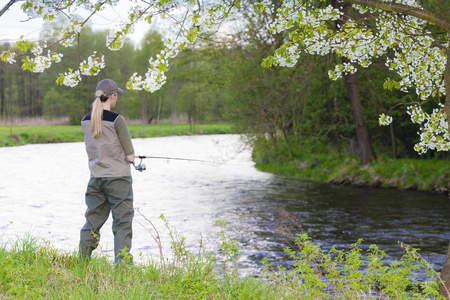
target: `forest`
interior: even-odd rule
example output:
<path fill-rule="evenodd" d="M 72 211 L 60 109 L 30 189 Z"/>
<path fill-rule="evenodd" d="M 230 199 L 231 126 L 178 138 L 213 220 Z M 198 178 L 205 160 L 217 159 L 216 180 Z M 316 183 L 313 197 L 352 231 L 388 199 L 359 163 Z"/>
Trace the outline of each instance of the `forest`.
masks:
<path fill-rule="evenodd" d="M 339 152 L 358 153 L 360 146 L 354 118 L 361 118 L 367 128 L 368 142 L 375 158 L 378 153 L 395 158 L 418 158 L 413 148 L 418 139 L 417 130 L 419 126 L 411 123 L 410 117 L 405 111 L 405 107 L 419 101 L 415 93 L 407 93 L 383 88 L 387 78 L 397 78 L 382 61 L 375 61 L 371 67 L 362 69 L 350 78 L 331 80 L 327 74 L 334 64 L 342 59 L 336 55 L 321 56 L 303 55 L 293 68 L 278 67 L 266 68 L 261 66 L 262 61 L 279 47 L 284 38 L 283 33 L 273 36 L 264 33 L 264 20 L 267 16 L 262 14 L 259 20 L 252 15 L 246 15 L 245 28 L 227 37 L 205 37 L 198 43 L 182 52 L 171 65 L 166 84 L 154 93 L 127 90 L 115 109 L 128 119 L 146 124 L 162 122 L 183 122 L 191 124 L 214 123 L 232 123 L 239 132 L 268 136 L 275 150 L 281 141 L 293 155 L 291 145 L 300 142 L 314 146 L 320 144 L 332 145 Z M 145 73 L 149 57 L 153 57 L 162 49 L 164 36 L 154 30 L 150 30 L 138 46 L 127 40 L 121 51 L 108 51 L 104 45 L 106 31 L 94 31 L 87 26 L 77 38 L 75 47 L 59 49 L 63 55 L 80 61 L 97 49 L 104 49 L 106 67 L 95 77 L 83 76 L 81 84 L 72 88 L 56 84 L 57 75 L 67 70 L 67 60 L 62 61 L 43 73 L 34 73 L 23 71 L 20 64 L 10 64 L 0 60 L 0 122 L 6 124 L 22 118 L 42 118 L 49 120 L 66 117 L 68 124 L 77 125 L 85 114 L 90 111 L 96 84 L 101 78 L 112 78 L 121 86 L 125 86 L 128 78 L 135 72 Z M 61 25 L 57 20 L 41 30 L 41 39 L 50 43 Z M 349 90 L 351 85 L 357 91 L 362 113 L 356 117 Z M 396 120 L 388 126 L 382 127 L 378 125 L 378 116 L 382 113 L 389 113 Z M 2 43 L 0 50 L 8 50 L 18 46 Z M 431 109 L 440 100 L 436 98 L 436 102 L 429 101 L 423 106 Z M 430 157 L 437 154 L 430 153 L 419 157 Z"/>

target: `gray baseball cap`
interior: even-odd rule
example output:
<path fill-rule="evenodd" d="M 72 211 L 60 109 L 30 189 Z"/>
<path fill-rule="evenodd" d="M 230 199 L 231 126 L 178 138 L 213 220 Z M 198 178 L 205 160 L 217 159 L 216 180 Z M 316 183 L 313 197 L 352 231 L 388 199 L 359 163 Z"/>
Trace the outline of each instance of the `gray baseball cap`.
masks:
<path fill-rule="evenodd" d="M 103 91 L 105 95 L 110 95 L 115 93 L 124 94 L 124 91 L 120 88 L 117 85 L 113 80 L 109 79 L 103 79 L 97 84 L 96 91 L 101 90 Z"/>

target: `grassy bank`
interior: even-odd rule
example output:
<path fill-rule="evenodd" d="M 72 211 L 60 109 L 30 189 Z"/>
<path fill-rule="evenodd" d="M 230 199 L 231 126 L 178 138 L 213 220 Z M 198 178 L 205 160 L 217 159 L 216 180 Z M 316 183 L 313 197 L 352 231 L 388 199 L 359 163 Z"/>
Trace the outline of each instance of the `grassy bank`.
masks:
<path fill-rule="evenodd" d="M 60 253 L 48 244 L 39 244 L 37 240 L 28 238 L 16 242 L 10 251 L 0 247 L 0 299 L 7 299 L 278 299 L 278 294 L 274 288 L 268 288 L 268 285 L 251 278 L 240 278 L 224 273 L 215 272 L 211 260 L 205 260 L 201 258 L 189 260 L 189 266 L 183 264 L 169 265 L 162 268 L 159 262 L 150 261 L 137 265 L 129 265 L 117 266 L 108 258 L 104 256 L 95 256 L 88 262 L 80 261 L 76 253 Z"/>
<path fill-rule="evenodd" d="M 246 276 L 238 276 L 237 265 L 239 254 L 235 244 L 222 230 L 222 235 L 219 253 L 206 252 L 202 248 L 194 253 L 186 249 L 183 238 L 174 240 L 172 246 L 174 255 L 172 259 L 164 258 L 134 265 L 126 264 L 117 266 L 107 257 L 101 254 L 93 257 L 90 261 L 79 260 L 77 253 L 61 253 L 47 242 L 43 242 L 31 237 L 19 239 L 9 247 L 0 246 L 0 299 L 234 299 L 238 300 L 255 299 L 369 299 L 445 299 L 438 296 L 438 285 L 439 275 L 435 273 L 430 265 L 413 249 L 405 246 L 405 254 L 400 260 L 386 263 L 388 256 L 374 245 L 364 251 L 359 246 L 360 241 L 356 242 L 349 251 L 339 251 L 333 248 L 326 254 L 318 246 L 313 244 L 306 234 L 297 235 L 292 248 L 286 249 L 285 258 L 296 262 L 290 270 L 275 266 L 268 258 L 262 260 L 265 269 L 260 277 Z M 419 271 L 428 273 L 427 281 L 419 282 L 413 279 L 413 273 Z"/>
<path fill-rule="evenodd" d="M 407 189 L 425 191 L 440 194 L 448 193 L 450 186 L 450 161 L 445 159 L 393 159 L 380 155 L 378 159 L 366 166 L 361 167 L 359 157 L 355 154 L 349 154 L 339 153 L 332 147 L 325 146 L 315 147 L 303 144 L 291 145 L 294 155 L 288 153 L 281 141 L 277 152 L 265 142 L 260 140 L 256 143 L 253 155 L 257 168 L 263 171 L 285 175 L 292 178 L 305 179 L 321 182 L 326 182 L 340 184 L 346 184 L 363 187 L 374 187 Z"/>
<path fill-rule="evenodd" d="M 15 146 L 28 144 L 45 143 L 82 142 L 83 138 L 82 130 L 81 126 L 56 125 L 54 126 L 0 126 L 0 147 L 9 146 Z M 178 135 L 211 134 L 217 134 L 234 133 L 231 125 L 227 124 L 203 124 L 191 126 L 188 124 L 174 124 L 162 123 L 160 124 L 149 124 L 144 126 L 140 125 L 129 125 L 129 131 L 133 138 L 139 138 L 156 137 Z"/>
<path fill-rule="evenodd" d="M 439 194 L 448 193 L 450 189 L 450 161 L 443 159 L 393 159 L 379 154 L 378 160 L 365 167 L 361 167 L 359 157 L 355 154 L 338 153 L 333 147 L 325 146 L 313 146 L 304 142 L 291 145 L 291 154 L 281 139 L 276 150 L 265 140 L 257 140 L 253 155 L 257 168 L 263 171 L 281 174 L 295 178 L 342 184 L 350 184 L 356 186 L 364 186 L 390 188 L 409 189 L 433 192 Z M 82 126 L 74 126 L 56 125 L 54 126 L 0 126 L 0 147 L 44 143 L 83 142 Z M 211 134 L 224 134 L 237 133 L 230 124 L 204 124 L 191 126 L 187 124 L 178 124 L 160 123 L 162 124 L 134 125 L 129 125 L 129 129 L 133 138 L 140 138 L 182 135 Z"/>

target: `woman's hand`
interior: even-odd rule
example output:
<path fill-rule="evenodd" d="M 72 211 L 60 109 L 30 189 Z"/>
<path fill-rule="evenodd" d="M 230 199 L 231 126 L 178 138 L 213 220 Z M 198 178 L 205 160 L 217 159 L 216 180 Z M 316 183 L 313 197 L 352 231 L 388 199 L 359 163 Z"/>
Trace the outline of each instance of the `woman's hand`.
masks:
<path fill-rule="evenodd" d="M 130 155 L 126 156 L 127 160 L 132 164 L 134 165 L 135 164 L 134 161 L 136 157 L 135 154 Z"/>

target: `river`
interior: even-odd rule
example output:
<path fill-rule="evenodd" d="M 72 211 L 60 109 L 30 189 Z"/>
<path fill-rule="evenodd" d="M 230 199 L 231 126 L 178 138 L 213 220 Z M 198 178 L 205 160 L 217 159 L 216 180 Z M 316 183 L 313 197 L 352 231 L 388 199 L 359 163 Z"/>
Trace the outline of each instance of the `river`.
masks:
<path fill-rule="evenodd" d="M 238 243 L 242 256 L 239 263 L 242 274 L 259 274 L 260 262 L 264 257 L 275 258 L 283 256 L 282 249 L 289 244 L 289 239 L 275 231 L 281 219 L 278 209 L 284 209 L 295 216 L 315 243 L 328 250 L 333 244 L 340 248 L 347 248 L 359 239 L 363 239 L 362 248 L 366 249 L 372 244 L 376 244 L 393 258 L 398 258 L 403 254 L 399 241 L 421 249 L 420 254 L 440 271 L 450 239 L 450 202 L 448 196 L 436 196 L 421 192 L 347 187 L 293 180 L 257 171 L 251 159 L 251 150 L 238 135 L 212 135 L 151 138 L 133 140 L 136 153 L 143 155 L 198 159 L 215 163 L 159 159 L 146 159 L 147 170 L 143 172 L 133 171 L 133 183 L 136 212 L 132 253 L 137 261 L 159 256 L 159 248 L 152 237 L 155 233 L 149 221 L 158 229 L 166 256 L 170 255 L 170 239 L 159 216 L 163 213 L 172 228 L 185 238 L 189 249 L 197 252 L 200 237 L 206 249 L 217 250 L 219 228 L 213 224 L 218 220 L 228 221 L 227 230 Z M 44 239 L 62 251 L 73 251 L 77 248 L 80 228 L 84 223 L 84 193 L 89 176 L 84 143 L 30 145 L 0 149 L 0 199 L 2 206 L 0 213 L 0 235 L 3 245 L 29 234 Z M 113 244 L 110 218 L 102 229 L 99 251 L 112 256 Z"/>

